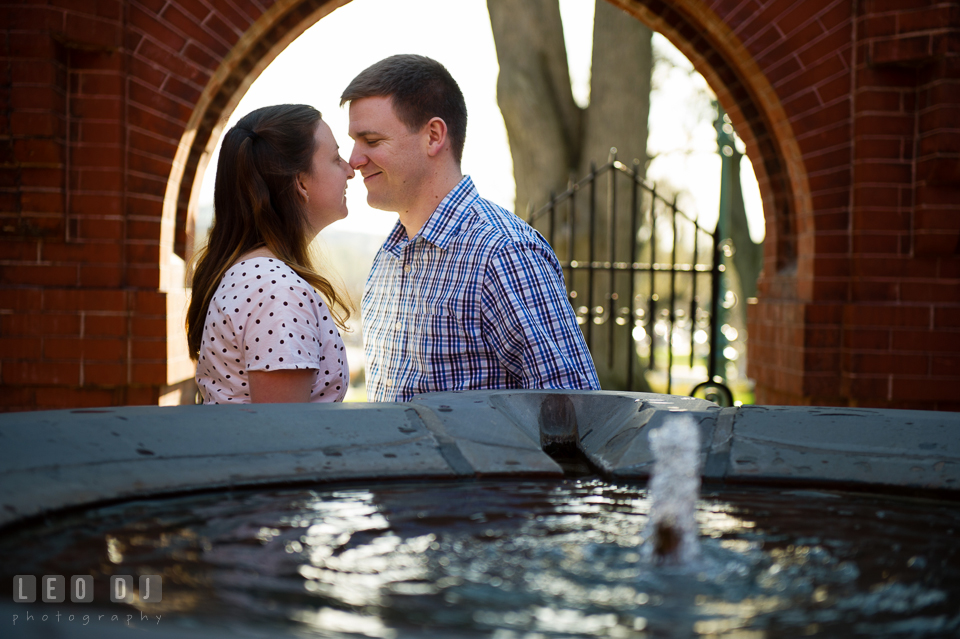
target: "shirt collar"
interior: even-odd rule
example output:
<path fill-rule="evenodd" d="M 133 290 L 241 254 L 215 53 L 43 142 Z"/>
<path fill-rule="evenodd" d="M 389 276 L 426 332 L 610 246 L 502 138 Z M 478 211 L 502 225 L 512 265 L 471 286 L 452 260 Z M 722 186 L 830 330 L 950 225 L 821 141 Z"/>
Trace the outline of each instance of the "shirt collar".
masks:
<path fill-rule="evenodd" d="M 472 205 L 479 198 L 479 194 L 470 176 L 467 175 L 447 194 L 417 234 L 408 241 L 413 242 L 420 238 L 429 242 L 442 249 L 446 249 L 452 240 L 457 236 Z M 398 221 L 382 247 L 398 258 L 407 242 L 406 228 Z"/>
<path fill-rule="evenodd" d="M 479 194 L 470 176 L 464 176 L 461 180 L 445 197 L 420 231 L 418 235 L 441 249 L 446 249 L 450 243 L 459 233 L 461 227 L 473 203 L 479 198 Z"/>
<path fill-rule="evenodd" d="M 383 250 L 388 252 L 398 259 L 407 241 L 407 234 L 404 226 L 398 220 L 383 245 Z"/>

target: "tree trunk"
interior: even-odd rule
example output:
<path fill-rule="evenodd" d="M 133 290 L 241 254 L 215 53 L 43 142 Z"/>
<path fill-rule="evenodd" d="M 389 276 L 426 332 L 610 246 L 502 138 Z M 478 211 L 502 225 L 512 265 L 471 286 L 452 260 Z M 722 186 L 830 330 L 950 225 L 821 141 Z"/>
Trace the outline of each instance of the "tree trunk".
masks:
<path fill-rule="evenodd" d="M 638 21 L 603 0 L 597 0 L 595 12 L 590 106 L 581 110 L 573 100 L 558 0 L 487 0 L 499 62 L 498 99 L 510 142 L 516 185 L 516 210 L 523 218 L 549 201 L 551 193 L 565 192 L 571 175 L 577 180 L 589 174 L 592 162 L 599 166 L 607 163 L 612 146 L 618 148 L 618 158 L 630 167 L 636 158 L 641 179 L 646 165 L 647 126 L 652 65 L 652 32 Z M 633 327 L 632 306 L 628 297 L 630 275 L 621 272 L 615 275 L 568 270 L 567 286 L 577 294 L 573 305 L 601 311 L 584 328 L 603 388 L 629 389 L 628 358 L 634 358 L 635 390 L 648 390 L 630 334 Z M 591 205 L 587 191 L 576 197 L 577 214 L 571 234 L 566 212 L 558 216 L 552 246 L 562 260 L 636 262 L 636 239 L 631 236 L 629 181 L 620 175 L 618 185 L 624 195 L 618 199 L 616 207 L 608 207 L 608 179 L 599 180 L 594 191 L 594 217 L 588 215 Z M 573 237 L 573 246 L 568 246 L 568 237 Z"/>
<path fill-rule="evenodd" d="M 582 113 L 573 98 L 570 82 L 558 0 L 488 0 L 488 7 L 500 68 L 497 89 L 498 101 L 508 134 L 516 184 L 516 212 L 526 219 L 529 206 L 537 207 L 547 203 L 552 191 L 559 192 L 564 190 L 570 172 L 576 168 L 580 153 Z"/>
<path fill-rule="evenodd" d="M 645 25 L 603 0 L 597 0 L 594 21 L 590 104 L 586 111 L 583 141 L 578 164 L 578 176 L 588 175 L 592 163 L 601 166 L 609 161 L 612 148 L 616 148 L 618 159 L 628 166 L 635 167 L 639 178 L 644 178 L 647 158 L 648 117 L 652 67 L 652 32 Z M 580 272 L 573 282 L 578 290 L 585 290 L 587 277 L 592 279 L 590 306 L 594 309 L 594 322 L 590 332 L 591 350 L 603 388 L 637 390 L 629 388 L 628 358 L 634 358 L 635 378 L 642 379 L 640 363 L 630 335 L 634 320 L 629 296 L 630 274 L 622 271 L 613 274 L 601 272 L 590 275 Z M 595 219 L 591 222 L 584 215 L 575 229 L 574 237 L 579 239 L 576 253 L 584 255 L 584 244 L 592 238 L 594 259 L 603 262 L 639 262 L 637 238 L 631 236 L 632 213 L 630 196 L 630 181 L 618 172 L 612 172 L 597 184 L 595 195 Z M 617 200 L 612 202 L 609 192 L 611 179 L 617 180 Z M 583 222 L 593 225 L 593 233 Z M 618 318 L 626 323 L 617 325 Z"/>
<path fill-rule="evenodd" d="M 611 147 L 617 147 L 619 159 L 629 166 L 634 159 L 640 159 L 642 171 L 647 161 L 646 152 L 652 65 L 652 32 L 642 23 L 603 0 L 597 0 L 595 11 L 591 73 L 591 97 L 585 120 L 585 132 L 576 167 L 580 177 L 589 172 L 591 162 L 601 165 L 606 163 Z"/>

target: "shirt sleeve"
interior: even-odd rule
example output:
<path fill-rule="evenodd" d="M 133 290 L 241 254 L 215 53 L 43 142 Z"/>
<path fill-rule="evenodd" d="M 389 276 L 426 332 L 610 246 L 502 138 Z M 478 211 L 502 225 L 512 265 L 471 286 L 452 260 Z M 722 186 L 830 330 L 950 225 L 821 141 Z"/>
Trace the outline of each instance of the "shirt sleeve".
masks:
<path fill-rule="evenodd" d="M 241 342 L 247 371 L 264 371 L 298 369 L 318 369 L 324 336 L 320 329 L 320 320 L 310 291 L 302 281 L 278 272 L 267 272 L 263 280 L 257 282 L 257 288 L 247 304 L 247 314 Z"/>
<path fill-rule="evenodd" d="M 484 337 L 494 350 L 502 366 L 519 379 L 523 388 L 600 389 L 595 368 L 572 308 L 567 300 L 561 271 L 554 255 L 541 247 L 526 243 L 509 243 L 493 256 L 486 270 L 481 297 L 481 318 Z"/>

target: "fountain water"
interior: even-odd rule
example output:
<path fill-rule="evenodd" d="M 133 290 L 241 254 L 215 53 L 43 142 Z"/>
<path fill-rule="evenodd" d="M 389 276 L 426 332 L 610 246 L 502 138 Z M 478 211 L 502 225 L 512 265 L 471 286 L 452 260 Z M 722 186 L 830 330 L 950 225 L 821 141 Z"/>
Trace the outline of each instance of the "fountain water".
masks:
<path fill-rule="evenodd" d="M 698 530 L 696 516 L 700 487 L 700 452 L 699 429 L 694 419 L 688 416 L 672 421 L 649 433 L 650 446 L 655 458 L 653 469 L 648 485 L 650 504 L 649 520 L 644 535 L 645 541 L 644 548 L 646 556 L 659 564 L 689 566 L 699 557 Z"/>

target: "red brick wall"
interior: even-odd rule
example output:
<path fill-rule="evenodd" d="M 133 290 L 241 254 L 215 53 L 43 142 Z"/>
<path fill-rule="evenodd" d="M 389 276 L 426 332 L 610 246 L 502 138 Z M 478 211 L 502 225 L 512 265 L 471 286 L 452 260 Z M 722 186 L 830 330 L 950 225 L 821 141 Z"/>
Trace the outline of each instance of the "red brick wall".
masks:
<path fill-rule="evenodd" d="M 618 0 L 618 4 L 666 35 L 685 52 L 711 84 L 745 141 L 760 183 L 768 226 L 759 303 L 749 309 L 749 372 L 756 380 L 758 403 L 817 404 L 960 410 L 960 3 L 916 0 Z"/>
<path fill-rule="evenodd" d="M 160 245 L 163 210 L 177 152 L 198 100 L 233 45 L 271 3 L 242 3 L 239 12 L 231 2 L 123 2 L 114 0 L 7 3 L 0 11 L 6 39 L 2 46 L 3 87 L 0 198 L 0 411 L 121 404 L 154 404 L 183 374 L 182 353 L 173 352 L 181 340 L 168 338 L 168 307 L 183 301 L 182 282 L 161 280 L 161 260 L 170 261 Z"/>
<path fill-rule="evenodd" d="M 760 303 L 750 308 L 749 359 L 759 402 L 918 407 L 960 410 L 960 144 L 960 31 L 957 2 L 901 0 L 615 0 L 621 6 L 669 37 L 707 78 L 744 139 L 760 183 L 768 224 Z M 182 274 L 196 177 L 219 134 L 219 124 L 260 71 L 290 40 L 339 4 L 341 0 L 53 0 L 0 6 L 3 29 L 0 125 L 0 411 L 155 402 L 190 376 L 178 316 L 184 301 Z"/>
<path fill-rule="evenodd" d="M 157 402 L 159 389 L 165 382 L 165 335 L 142 329 L 145 322 L 164 320 L 166 310 L 157 285 L 157 227 L 144 229 L 134 201 L 163 190 L 166 178 L 162 161 L 151 173 L 138 153 L 129 153 L 129 138 L 137 133 L 127 125 L 129 116 L 127 57 L 122 54 L 125 16 L 122 2 L 102 0 L 90 3 L 33 3 L 5 6 L 0 21 L 5 25 L 3 107 L 2 207 L 0 214 L 0 407 L 5 410 Z"/>
<path fill-rule="evenodd" d="M 192 377 L 182 326 L 184 263 L 194 182 L 219 134 L 218 125 L 259 73 L 292 39 L 342 2 L 319 0 L 55 0 L 6 3 L 0 9 L 5 38 L 0 44 L 0 155 L 0 411 L 126 404 L 155 404 L 165 398 L 191 400 L 188 386 L 180 383 Z"/>
<path fill-rule="evenodd" d="M 857 17 L 856 55 L 853 72 L 854 128 L 852 212 L 850 240 L 851 281 L 841 320 L 841 392 L 853 401 L 911 407 L 935 406 L 960 411 L 960 213 L 960 3 L 901 0 L 872 0 L 861 3 Z"/>

